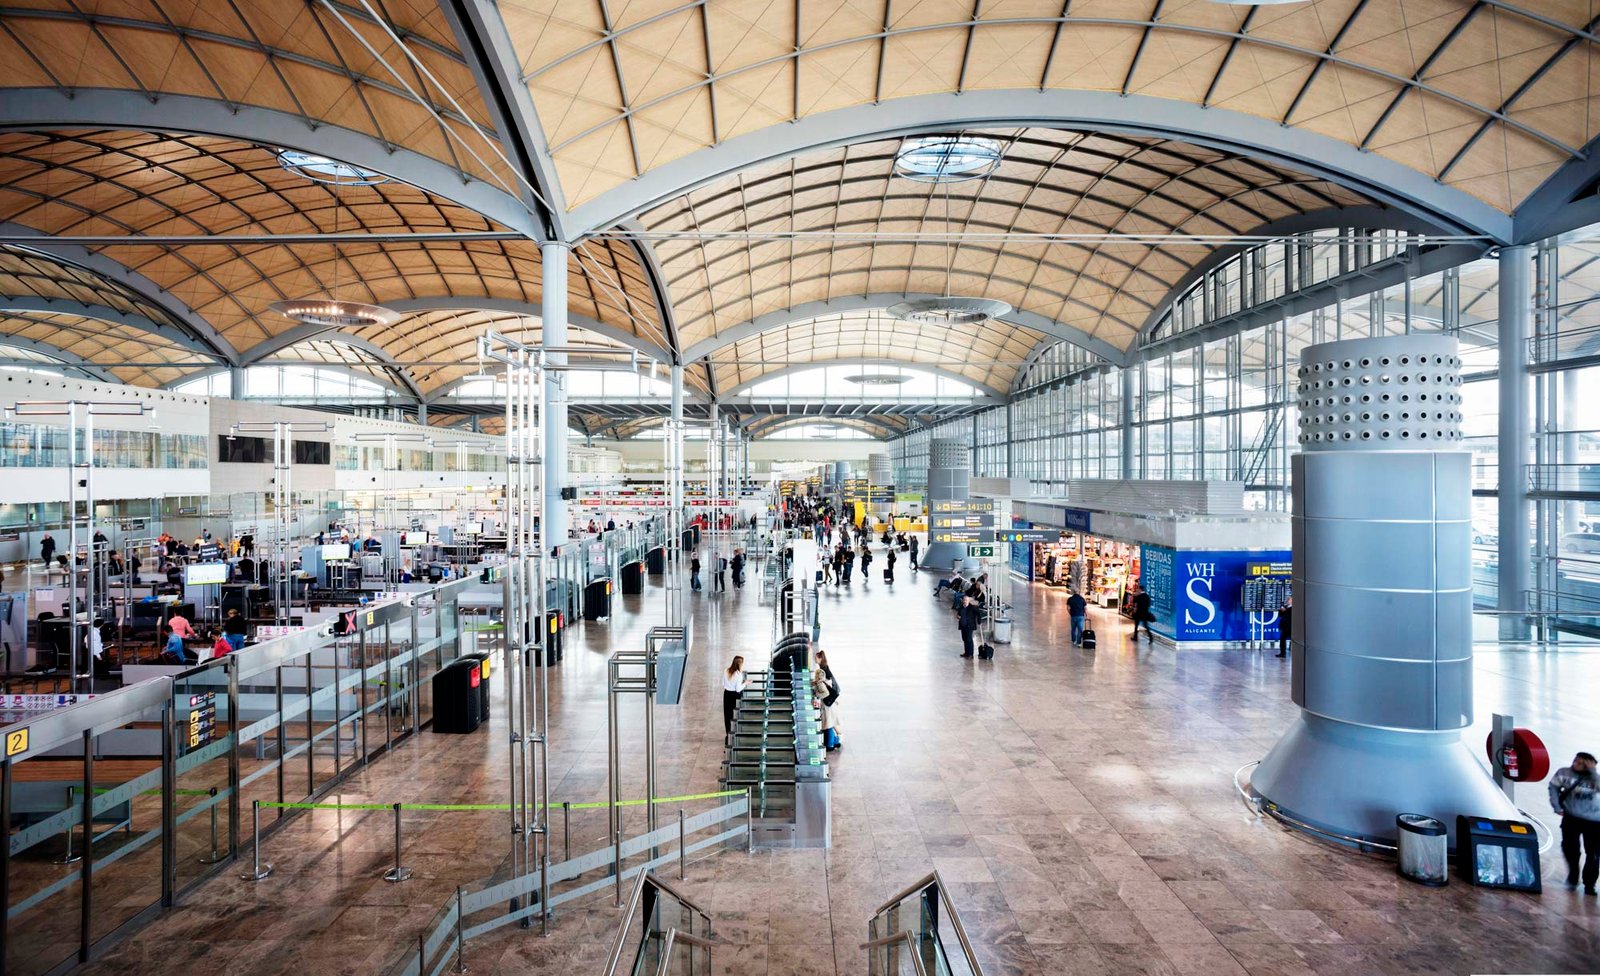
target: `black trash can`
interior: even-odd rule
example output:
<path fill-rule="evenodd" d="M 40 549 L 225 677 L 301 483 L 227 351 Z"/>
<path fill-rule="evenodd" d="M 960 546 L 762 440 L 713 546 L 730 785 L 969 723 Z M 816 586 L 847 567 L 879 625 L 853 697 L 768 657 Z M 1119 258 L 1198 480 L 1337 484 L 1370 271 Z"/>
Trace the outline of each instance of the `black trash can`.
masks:
<path fill-rule="evenodd" d="M 611 611 L 612 582 L 610 577 L 601 577 L 588 582 L 584 592 L 584 616 L 586 620 L 600 620 L 609 618 Z"/>
<path fill-rule="evenodd" d="M 702 530 L 700 525 L 696 524 L 691 526 L 689 530 L 691 537 L 691 544 L 690 548 L 698 548 L 701 541 Z"/>
<path fill-rule="evenodd" d="M 662 575 L 665 570 L 665 547 L 655 547 L 646 552 L 646 566 L 650 575 Z"/>
<path fill-rule="evenodd" d="M 561 662 L 564 656 L 564 631 L 566 624 L 565 614 L 557 610 L 548 610 L 546 614 L 546 625 L 541 634 L 535 636 L 535 645 L 529 652 L 534 666 L 544 666 L 546 659 L 544 650 L 547 645 L 550 650 L 549 660 L 557 664 Z"/>
<path fill-rule="evenodd" d="M 478 688 L 482 681 L 479 661 L 462 657 L 436 673 L 433 678 L 434 720 L 433 728 L 435 732 L 451 734 L 466 734 L 476 731 L 482 720 L 480 709 L 481 698 Z"/>
<path fill-rule="evenodd" d="M 685 552 L 692 552 L 698 548 L 698 528 L 691 528 L 684 531 L 681 538 L 681 546 Z"/>
<path fill-rule="evenodd" d="M 642 593 L 643 587 L 644 563 L 637 561 L 633 561 L 624 564 L 620 567 L 621 585 L 621 592 L 625 595 L 637 595 Z"/>
<path fill-rule="evenodd" d="M 479 694 L 479 706 L 478 714 L 480 723 L 490 721 L 490 676 L 493 669 L 490 654 L 481 652 L 463 655 L 462 659 L 477 662 L 479 666 L 480 678 L 478 686 Z"/>

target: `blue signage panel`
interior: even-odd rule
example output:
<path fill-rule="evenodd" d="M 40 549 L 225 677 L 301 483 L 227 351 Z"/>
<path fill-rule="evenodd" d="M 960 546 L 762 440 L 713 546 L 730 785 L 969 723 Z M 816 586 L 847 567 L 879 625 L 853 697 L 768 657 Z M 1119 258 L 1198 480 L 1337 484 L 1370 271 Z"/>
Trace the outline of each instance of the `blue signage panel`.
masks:
<path fill-rule="evenodd" d="M 1063 520 L 1064 528 L 1074 531 L 1090 532 L 1090 519 L 1091 513 L 1087 510 L 1066 507 L 1063 511 Z"/>
<path fill-rule="evenodd" d="M 1151 625 L 1151 629 L 1168 637 L 1174 637 L 1174 616 L 1176 600 L 1174 565 L 1176 554 L 1171 548 L 1152 545 L 1142 545 L 1140 552 L 1140 584 L 1150 593 L 1152 614 L 1155 618 Z"/>
<path fill-rule="evenodd" d="M 1034 579 L 1033 544 L 1029 543 L 1011 543 L 1010 548 L 1010 569 L 1013 575 L 1030 582 Z M 1011 525 L 1015 529 L 1024 529 L 1031 528 L 1031 523 L 1013 516 Z M 996 535 L 1005 535 L 1002 531 Z"/>
<path fill-rule="evenodd" d="M 1278 617 L 1276 611 L 1247 612 L 1243 598 L 1244 582 L 1249 576 L 1250 564 L 1269 562 L 1289 563 L 1293 555 L 1287 550 L 1251 551 L 1180 551 L 1173 555 L 1172 592 L 1174 596 L 1173 635 L 1178 641 L 1222 641 L 1275 640 L 1278 632 Z"/>

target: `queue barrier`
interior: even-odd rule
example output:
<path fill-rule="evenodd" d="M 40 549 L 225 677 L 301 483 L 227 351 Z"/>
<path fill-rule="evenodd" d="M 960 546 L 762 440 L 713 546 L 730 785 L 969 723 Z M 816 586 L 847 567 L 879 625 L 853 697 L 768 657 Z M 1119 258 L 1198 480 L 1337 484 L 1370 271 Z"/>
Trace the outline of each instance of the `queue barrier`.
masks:
<path fill-rule="evenodd" d="M 619 847 L 622 859 L 646 853 L 647 859 L 626 866 L 616 860 L 617 851 L 610 845 L 558 863 L 546 862 L 542 869 L 504 881 L 459 887 L 419 936 L 416 952 L 396 961 L 385 976 L 441 976 L 455 961 L 453 972 L 465 972 L 465 950 L 467 941 L 514 923 L 526 923 L 537 917 L 547 926 L 551 909 L 678 860 L 681 870 L 687 856 L 745 836 L 748 850 L 750 803 L 747 791 L 733 791 L 741 798 L 687 818 L 680 810 L 679 822 L 624 840 Z M 553 895 L 548 887 L 607 867 L 612 868 L 604 876 Z M 652 853 L 677 838 L 677 848 L 659 856 Z M 487 919 L 469 924 L 469 917 L 488 911 L 495 913 Z M 691 842 L 688 836 L 711 830 L 715 832 Z M 698 797 L 726 796 L 728 791 Z"/>

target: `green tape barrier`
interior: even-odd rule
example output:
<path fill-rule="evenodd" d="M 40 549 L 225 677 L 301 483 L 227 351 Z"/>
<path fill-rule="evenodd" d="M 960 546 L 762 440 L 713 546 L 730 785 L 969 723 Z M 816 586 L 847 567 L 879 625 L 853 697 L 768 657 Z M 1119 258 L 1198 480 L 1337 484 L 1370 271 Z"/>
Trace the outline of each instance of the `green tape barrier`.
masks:
<path fill-rule="evenodd" d="M 263 800 L 258 803 L 263 808 L 307 810 L 320 809 L 329 810 L 392 811 L 396 805 L 391 803 L 280 802 Z M 400 810 L 457 812 L 508 811 L 512 809 L 511 804 L 454 804 L 400 803 Z M 654 800 L 656 805 L 743 795 L 748 791 L 741 789 L 670 797 L 659 797 Z M 551 804 L 548 809 L 562 808 L 567 810 L 606 809 L 612 805 L 608 801 L 564 804 Z M 618 806 L 643 806 L 647 801 L 642 798 L 618 801 Z"/>

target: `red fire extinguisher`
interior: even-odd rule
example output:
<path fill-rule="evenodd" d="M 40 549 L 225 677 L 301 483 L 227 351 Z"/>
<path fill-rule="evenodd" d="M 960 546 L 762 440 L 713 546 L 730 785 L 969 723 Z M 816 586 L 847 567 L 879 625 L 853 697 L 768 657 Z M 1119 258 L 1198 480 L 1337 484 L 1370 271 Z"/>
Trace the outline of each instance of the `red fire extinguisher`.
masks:
<path fill-rule="evenodd" d="M 1500 763 L 1505 776 L 1509 779 L 1515 781 L 1520 779 L 1518 754 L 1513 741 L 1509 737 L 1502 747 L 1500 755 Z"/>

